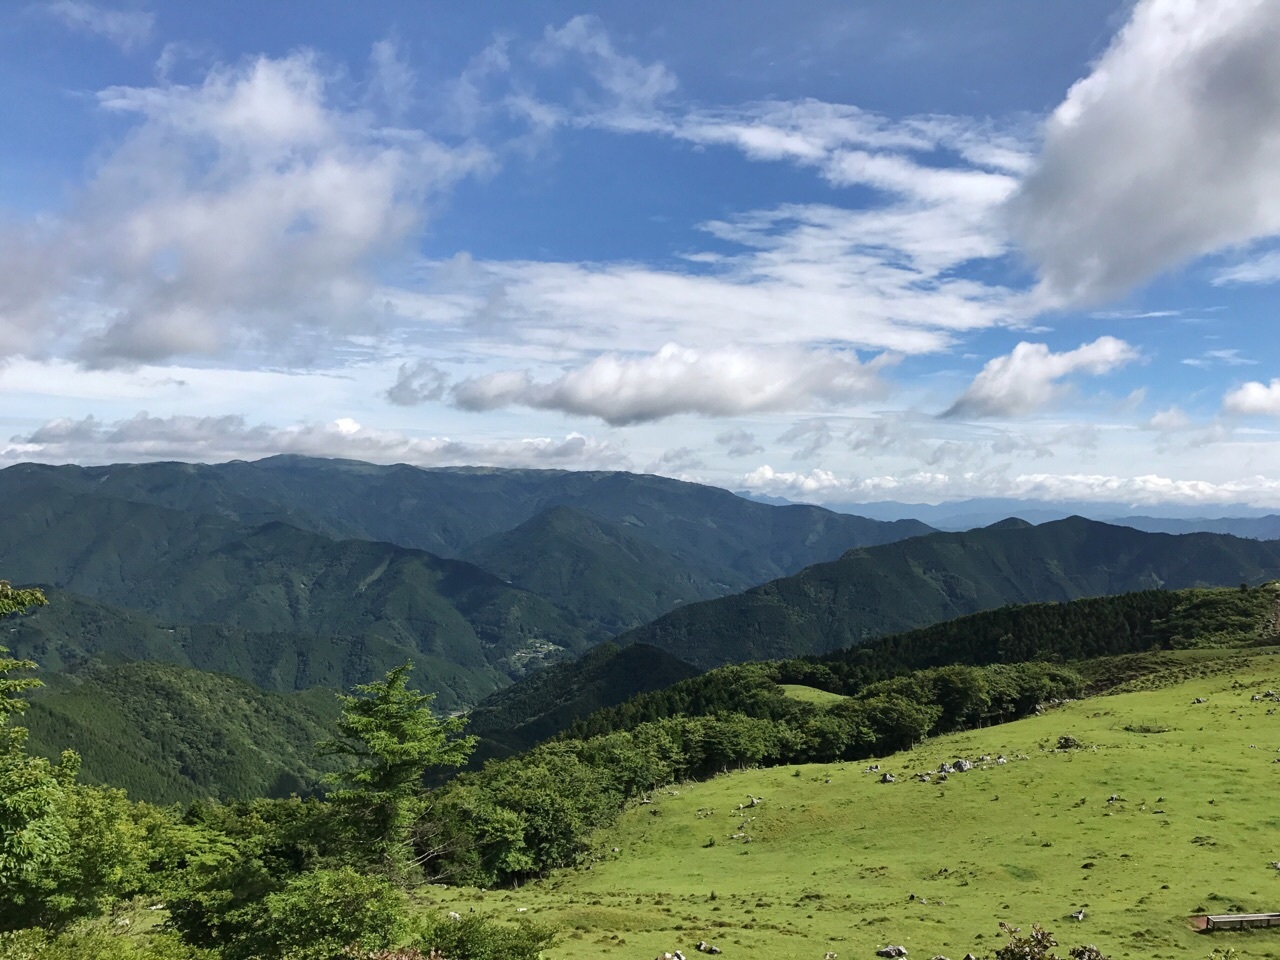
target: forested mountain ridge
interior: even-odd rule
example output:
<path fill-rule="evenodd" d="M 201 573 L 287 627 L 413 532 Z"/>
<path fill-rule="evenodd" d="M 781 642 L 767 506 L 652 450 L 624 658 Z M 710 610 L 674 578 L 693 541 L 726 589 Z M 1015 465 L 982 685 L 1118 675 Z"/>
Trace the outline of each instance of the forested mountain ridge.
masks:
<path fill-rule="evenodd" d="M 650 475 L 616 472 L 467 468 L 423 468 L 293 456 L 277 456 L 251 462 L 239 461 L 210 465 L 169 462 L 91 467 L 20 464 L 0 471 L 0 498 L 10 499 L 48 488 L 99 495 L 220 517 L 253 526 L 276 520 L 331 537 L 379 540 L 455 559 L 486 538 L 510 531 L 554 506 L 568 506 L 625 527 L 629 533 L 724 586 L 727 593 L 794 572 L 815 562 L 834 559 L 853 546 L 883 543 L 932 531 L 926 524 L 908 520 L 882 522 L 803 505 L 777 507 L 747 500 L 723 489 Z"/>
<path fill-rule="evenodd" d="M 1190 648 L 1244 648 L 1276 643 L 1280 636 L 1280 586 L 1273 583 L 1253 588 L 1154 590 L 1073 600 L 1009 606 L 981 612 L 819 655 L 725 666 L 619 702 L 566 726 L 576 737 L 593 736 L 676 716 L 704 716 L 735 712 L 766 717 L 787 711 L 778 684 L 799 684 L 842 696 L 854 695 L 874 685 L 891 683 L 916 672 L 941 671 L 954 687 L 964 686 L 965 668 L 1038 662 L 1083 664 L 1131 654 Z M 521 699 L 521 683 L 501 691 L 511 716 Z"/>
<path fill-rule="evenodd" d="M 635 535 L 627 525 L 610 521 L 568 506 L 556 506 L 544 511 L 513 530 L 497 534 L 467 548 L 463 557 L 509 582 L 545 598 L 567 614 L 598 627 L 603 636 L 612 636 L 647 622 L 681 604 L 723 596 L 731 588 L 691 562 L 682 562 Z"/>
<path fill-rule="evenodd" d="M 52 585 L 112 604 L 140 609 L 170 625 L 216 623 L 256 633 L 341 639 L 296 651 L 301 657 L 327 656 L 357 663 L 356 669 L 336 668 L 342 679 L 363 681 L 406 659 L 417 659 L 448 706 L 473 702 L 549 654 L 586 649 L 585 634 L 541 597 L 513 587 L 471 564 L 368 539 L 336 541 L 276 521 L 253 529 L 221 518 L 46 487 L 29 491 L 22 500 L 0 500 L 0 570 L 21 571 L 26 581 Z M 320 671 L 332 676 L 333 665 Z"/>
<path fill-rule="evenodd" d="M 30 731 L 30 749 L 51 758 L 72 743 L 82 758 L 81 777 L 88 782 L 126 788 L 133 797 L 161 803 L 211 798 L 246 799 L 261 796 L 281 797 L 320 789 L 320 777 L 337 766 L 316 756 L 315 744 L 329 735 L 340 708 L 334 691 L 321 688 L 286 695 L 264 692 L 246 681 L 221 674 L 160 663 L 137 662 L 90 665 L 77 674 L 44 674 L 45 688 L 35 692 L 22 722 Z"/>
<path fill-rule="evenodd" d="M 683 607 L 619 638 L 620 643 L 641 643 L 660 648 L 704 669 L 720 664 L 818 654 L 963 615 L 1010 604 L 1068 600 L 1154 588 L 1254 584 L 1280 576 L 1280 541 L 1258 541 L 1217 534 L 1156 535 L 1076 517 L 1036 526 L 1015 519 L 965 533 L 938 533 L 874 547 L 853 549 L 840 558 L 735 595 Z"/>

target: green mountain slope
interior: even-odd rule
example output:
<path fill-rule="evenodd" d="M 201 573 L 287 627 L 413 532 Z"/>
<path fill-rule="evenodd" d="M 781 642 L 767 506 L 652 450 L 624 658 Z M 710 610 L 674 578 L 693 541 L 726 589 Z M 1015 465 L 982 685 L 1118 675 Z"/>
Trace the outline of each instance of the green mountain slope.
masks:
<path fill-rule="evenodd" d="M 47 687 L 34 691 L 22 724 L 30 730 L 30 748 L 52 757 L 69 746 L 83 757 L 82 779 L 127 788 L 132 798 L 164 803 L 207 797 L 228 799 L 287 795 L 316 787 L 320 774 L 333 767 L 315 761 L 314 743 L 332 734 L 340 708 L 333 692 L 320 689 L 289 695 L 265 693 L 243 680 L 166 664 L 132 663 L 89 667 L 80 675 L 44 674 Z"/>
<path fill-rule="evenodd" d="M 647 692 L 663 689 L 698 674 L 694 668 L 663 651 L 641 645 L 622 647 L 607 641 L 589 651 L 576 661 L 553 665 L 485 698 L 468 716 L 468 731 L 499 747 L 485 751 L 489 754 L 522 750 L 567 728 L 575 719 Z"/>
<path fill-rule="evenodd" d="M 465 468 L 428 470 L 405 465 L 381 466 L 353 461 L 281 456 L 253 462 L 236 461 L 213 465 L 162 463 L 89 467 L 22 464 L 0 471 L 0 499 L 19 498 L 34 489 L 58 488 L 73 493 L 92 493 L 215 516 L 254 526 L 277 519 L 330 537 L 372 539 L 430 551 L 442 557 L 456 557 L 481 540 L 511 530 L 553 506 L 569 506 L 626 527 L 635 537 L 725 586 L 723 592 L 739 590 L 839 556 L 852 546 L 885 543 L 931 530 L 917 521 L 880 522 L 801 505 L 779 507 L 749 501 L 721 489 L 652 476 L 613 472 L 580 472 Z"/>
<path fill-rule="evenodd" d="M 1066 600 L 1146 589 L 1256 583 L 1280 576 L 1280 541 L 1256 541 L 1215 534 L 1152 534 L 1075 517 L 1034 527 L 1017 520 L 959 534 L 937 534 L 849 552 L 835 562 L 815 565 L 799 573 L 732 596 L 683 607 L 619 638 L 622 643 L 648 643 L 704 669 L 725 663 L 823 653 L 889 634 L 1008 604 Z"/>
<path fill-rule="evenodd" d="M 0 624 L 0 641 L 21 658 L 35 660 L 47 673 L 76 673 L 92 663 L 161 662 L 236 676 L 271 692 L 286 693 L 317 686 L 343 690 L 381 674 L 415 653 L 394 645 L 371 639 L 313 634 L 257 632 L 215 623 L 167 624 L 141 611 L 119 607 L 51 587 L 45 591 L 50 603 Z M 442 684 L 468 686 L 465 668 L 441 664 L 434 677 Z"/>
<path fill-rule="evenodd" d="M 840 696 L 853 696 L 871 685 L 917 671 L 950 666 L 981 666 L 1039 661 L 1080 663 L 1135 654 L 1189 648 L 1245 648 L 1276 643 L 1280 636 L 1280 588 L 1275 583 L 1245 590 L 1237 588 L 1155 590 L 1053 603 L 1010 606 L 969 615 L 905 633 L 873 639 L 853 647 L 816 656 L 716 668 L 668 687 L 613 703 L 566 726 L 577 737 L 593 736 L 675 716 L 711 716 L 736 712 L 763 717 L 786 715 L 782 686 L 796 685 Z M 1109 662 L 1100 675 L 1092 666 L 1081 671 L 1099 683 L 1112 683 L 1129 668 Z M 532 677 L 500 693 L 509 702 L 518 703 L 522 685 L 538 678 Z M 573 665 L 559 665 L 558 670 L 567 674 Z M 963 686 L 963 670 L 955 681 Z"/>
<path fill-rule="evenodd" d="M 714 581 L 711 575 L 679 561 L 631 533 L 628 527 L 564 506 L 551 507 L 515 529 L 482 540 L 465 551 L 464 558 L 519 587 L 543 597 L 575 619 L 595 625 L 605 635 L 613 635 L 647 622 L 681 604 L 724 595 L 728 586 Z"/>
<path fill-rule="evenodd" d="M 77 495 L 46 487 L 29 491 L 21 500 L 0 502 L 0 570 L 17 580 L 49 584 L 113 604 L 141 609 L 170 624 L 216 623 L 260 634 L 289 634 L 342 639 L 341 650 L 324 643 L 297 651 L 298 656 L 351 659 L 359 666 L 343 668 L 343 678 L 364 680 L 384 672 L 387 665 L 411 658 L 419 663 L 423 687 L 442 692 L 441 706 L 472 703 L 551 654 L 584 649 L 585 637 L 545 600 L 510 586 L 474 565 L 384 543 L 361 540 L 335 541 L 276 522 L 251 530 L 230 521 L 95 495 Z"/>

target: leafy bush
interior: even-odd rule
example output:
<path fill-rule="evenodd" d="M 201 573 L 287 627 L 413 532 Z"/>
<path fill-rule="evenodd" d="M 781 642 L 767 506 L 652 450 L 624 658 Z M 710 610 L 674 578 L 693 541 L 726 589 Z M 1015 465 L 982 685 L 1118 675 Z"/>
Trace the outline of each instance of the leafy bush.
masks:
<path fill-rule="evenodd" d="M 171 923 L 189 943 L 220 948 L 226 960 L 335 960 L 349 948 L 363 952 L 398 946 L 410 938 L 406 898 L 400 890 L 384 879 L 362 875 L 353 869 L 319 870 L 292 876 L 282 884 L 256 861 L 244 861 L 218 872 L 201 889 L 171 905 Z"/>
<path fill-rule="evenodd" d="M 1059 945 L 1050 933 L 1036 924 L 1032 925 L 1031 933 L 1022 937 L 1018 928 L 1001 923 L 1001 929 L 1009 936 L 1009 941 L 996 951 L 994 960 L 1059 960 L 1051 948 Z M 1097 947 L 1090 945 L 1082 945 L 1069 949 L 1070 960 L 1109 960 Z"/>
<path fill-rule="evenodd" d="M 117 929 L 101 926 L 90 927 L 56 934 L 43 930 L 29 929 L 0 934 L 0 960 L 218 960 L 213 953 L 184 943 L 173 933 L 152 933 L 136 936 L 124 935 Z"/>
<path fill-rule="evenodd" d="M 549 929 L 522 919 L 513 927 L 475 915 L 468 915 L 459 920 L 441 917 L 425 921 L 427 928 L 420 939 L 424 949 L 433 949 L 451 960 L 537 960 L 541 952 L 552 944 L 555 934 Z"/>

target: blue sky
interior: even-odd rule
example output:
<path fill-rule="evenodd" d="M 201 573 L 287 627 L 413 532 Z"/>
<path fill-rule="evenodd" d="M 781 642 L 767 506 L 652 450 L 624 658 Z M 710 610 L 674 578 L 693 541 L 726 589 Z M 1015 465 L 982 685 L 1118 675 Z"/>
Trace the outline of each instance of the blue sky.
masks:
<path fill-rule="evenodd" d="M 816 502 L 929 501 L 977 496 L 1280 507 L 1280 359 L 1272 332 L 1280 263 L 1280 6 L 1252 0 L 1102 2 L 573 4 L 559 3 L 106 3 L 54 0 L 0 8 L 0 396 L 0 462 L 253 458 L 283 451 L 394 462 L 639 470 Z"/>

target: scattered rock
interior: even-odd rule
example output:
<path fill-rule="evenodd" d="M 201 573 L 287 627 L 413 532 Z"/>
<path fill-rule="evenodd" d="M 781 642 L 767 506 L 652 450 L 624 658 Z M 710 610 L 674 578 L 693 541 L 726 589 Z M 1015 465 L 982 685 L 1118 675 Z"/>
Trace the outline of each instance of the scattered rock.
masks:
<path fill-rule="evenodd" d="M 1058 738 L 1056 749 L 1061 750 L 1081 749 L 1082 745 L 1077 739 L 1070 735 L 1063 735 Z"/>

